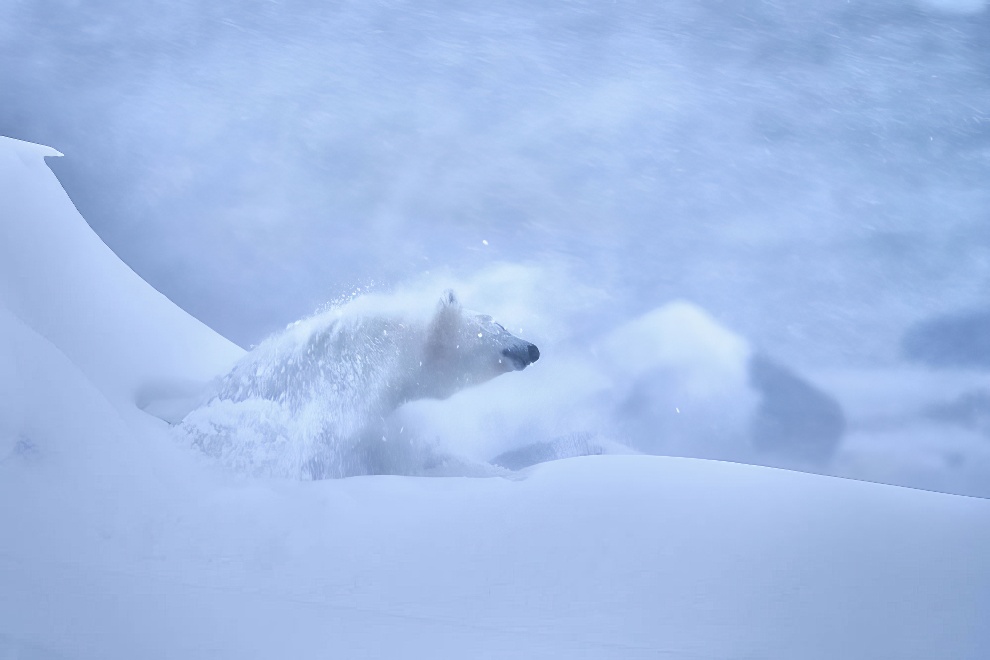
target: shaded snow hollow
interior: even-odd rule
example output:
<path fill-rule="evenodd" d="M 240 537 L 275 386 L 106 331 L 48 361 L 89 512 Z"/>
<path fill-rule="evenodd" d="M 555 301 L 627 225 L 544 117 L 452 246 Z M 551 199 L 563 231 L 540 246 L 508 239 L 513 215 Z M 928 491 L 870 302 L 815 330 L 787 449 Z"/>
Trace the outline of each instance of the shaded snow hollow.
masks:
<path fill-rule="evenodd" d="M 142 389 L 204 380 L 224 372 L 241 352 L 148 287 L 93 235 L 44 165 L 42 147 L 0 139 L 0 501 L 0 657 L 32 659 L 348 657 L 540 658 L 983 659 L 990 644 L 990 501 L 723 462 L 640 456 L 595 456 L 537 465 L 515 479 L 373 477 L 309 482 L 234 477 L 168 437 L 164 423 L 138 409 Z"/>

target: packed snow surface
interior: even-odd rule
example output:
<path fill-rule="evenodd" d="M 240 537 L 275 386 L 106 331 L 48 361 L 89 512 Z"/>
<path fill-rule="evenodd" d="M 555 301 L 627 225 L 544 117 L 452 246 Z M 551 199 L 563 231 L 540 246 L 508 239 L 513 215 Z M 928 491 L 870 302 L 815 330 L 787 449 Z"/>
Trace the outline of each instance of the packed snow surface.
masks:
<path fill-rule="evenodd" d="M 174 441 L 165 422 L 141 410 L 155 387 L 164 398 L 226 372 L 242 352 L 176 308 L 123 265 L 89 230 L 42 161 L 55 151 L 3 139 L 0 155 L 0 447 L 0 657 L 22 659 L 402 657 L 578 658 L 983 659 L 990 647 L 990 504 L 987 500 L 718 461 L 636 455 L 583 457 L 535 465 L 507 478 L 421 478 L 382 476 L 309 482 L 254 478 L 224 470 L 201 453 Z M 525 373 L 491 383 L 504 387 L 525 382 Z"/>

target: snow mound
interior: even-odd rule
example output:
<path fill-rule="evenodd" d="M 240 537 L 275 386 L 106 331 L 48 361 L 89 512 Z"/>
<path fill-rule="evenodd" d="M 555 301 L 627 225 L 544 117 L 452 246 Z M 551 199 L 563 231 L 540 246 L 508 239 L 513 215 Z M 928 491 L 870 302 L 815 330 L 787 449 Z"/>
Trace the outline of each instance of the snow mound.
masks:
<path fill-rule="evenodd" d="M 243 354 L 242 350 L 197 321 L 136 275 L 101 241 L 82 218 L 43 159 L 62 154 L 47 147 L 0 137 L 0 180 L 3 186 L 3 217 L 0 223 L 0 304 L 59 349 L 115 403 L 131 405 L 155 389 L 174 383 L 179 390 L 188 389 L 184 384 L 203 383 L 223 371 Z"/>

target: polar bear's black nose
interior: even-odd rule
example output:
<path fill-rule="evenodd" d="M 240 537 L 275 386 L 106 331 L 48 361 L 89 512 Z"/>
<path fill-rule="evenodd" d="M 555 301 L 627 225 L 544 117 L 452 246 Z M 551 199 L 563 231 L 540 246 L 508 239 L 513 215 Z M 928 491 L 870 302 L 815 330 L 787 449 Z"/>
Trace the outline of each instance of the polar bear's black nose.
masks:
<path fill-rule="evenodd" d="M 535 345 L 525 342 L 513 346 L 502 350 L 502 355 L 510 359 L 512 365 L 516 370 L 520 370 L 539 359 L 540 353 L 538 349 Z"/>

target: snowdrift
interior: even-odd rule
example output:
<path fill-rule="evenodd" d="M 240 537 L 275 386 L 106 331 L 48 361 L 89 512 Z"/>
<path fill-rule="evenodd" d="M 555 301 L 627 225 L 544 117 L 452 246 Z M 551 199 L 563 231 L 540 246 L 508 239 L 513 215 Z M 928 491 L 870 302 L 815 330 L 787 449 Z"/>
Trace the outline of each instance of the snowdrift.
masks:
<path fill-rule="evenodd" d="M 0 137 L 0 184 L 2 188 L 2 223 L 0 232 L 0 303 L 37 333 L 51 341 L 103 391 L 114 398 L 136 402 L 174 384 L 206 381 L 227 368 L 244 352 L 181 310 L 127 267 L 89 228 L 43 160 L 61 154 L 53 149 Z"/>
<path fill-rule="evenodd" d="M 990 501 L 716 461 L 638 456 L 593 456 L 536 465 L 509 479 L 370 477 L 312 482 L 245 478 L 218 470 L 208 459 L 172 441 L 162 421 L 140 410 L 140 393 L 158 383 L 203 381 L 225 371 L 241 352 L 143 283 L 90 232 L 43 163 L 47 149 L 5 139 L 0 142 L 0 555 L 0 657 L 32 659 L 349 657 L 734 658 L 820 659 L 933 658 L 982 659 L 990 645 Z"/>

